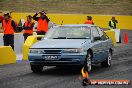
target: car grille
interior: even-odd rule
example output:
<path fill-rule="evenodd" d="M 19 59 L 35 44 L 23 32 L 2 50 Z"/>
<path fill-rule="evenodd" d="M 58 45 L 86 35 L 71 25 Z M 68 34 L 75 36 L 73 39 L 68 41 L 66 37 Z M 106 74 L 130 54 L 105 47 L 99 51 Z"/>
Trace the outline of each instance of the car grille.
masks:
<path fill-rule="evenodd" d="M 45 54 L 61 54 L 62 50 L 44 50 Z"/>

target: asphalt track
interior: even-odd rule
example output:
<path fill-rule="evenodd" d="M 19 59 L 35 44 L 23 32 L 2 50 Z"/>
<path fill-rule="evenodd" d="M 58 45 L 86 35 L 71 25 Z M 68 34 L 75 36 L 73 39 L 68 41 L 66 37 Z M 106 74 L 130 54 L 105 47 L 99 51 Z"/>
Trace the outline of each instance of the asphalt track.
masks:
<path fill-rule="evenodd" d="M 65 68 L 65 69 L 54 67 L 45 67 L 42 73 L 37 74 L 33 73 L 30 69 L 29 62 L 27 61 L 20 62 L 20 61 L 16 63 L 18 64 L 13 64 L 0 66 L 0 88 L 84 88 L 81 83 L 82 81 L 83 80 L 79 80 L 80 72 L 80 70 L 73 68 Z M 127 45 L 122 44 L 124 43 L 118 44 L 118 46 L 115 50 L 112 61 L 112 66 L 109 68 L 103 68 L 99 65 L 100 66 L 95 66 L 93 70 L 89 75 L 89 78 L 92 79 L 127 79 L 132 80 L 132 31 L 127 31 L 123 30 L 121 33 L 122 40 L 124 32 L 128 32 L 129 38 L 129 44 Z M 132 88 L 132 84 L 128 85 L 90 85 L 85 88 Z"/>

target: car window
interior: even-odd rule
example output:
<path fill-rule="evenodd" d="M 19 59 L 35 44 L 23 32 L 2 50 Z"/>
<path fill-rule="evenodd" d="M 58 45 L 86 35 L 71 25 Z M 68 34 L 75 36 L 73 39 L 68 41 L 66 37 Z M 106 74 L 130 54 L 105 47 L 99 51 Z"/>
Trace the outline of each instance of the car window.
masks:
<path fill-rule="evenodd" d="M 99 33 L 95 27 L 92 27 L 92 33 L 93 37 L 99 37 L 100 36 Z"/>
<path fill-rule="evenodd" d="M 45 37 L 45 38 L 50 39 L 90 39 L 91 37 L 91 32 L 89 31 L 91 31 L 90 27 L 86 26 L 59 26 L 57 27 L 53 27 L 52 30 L 51 28 L 49 32 L 48 30 L 48 32 Z"/>
<path fill-rule="evenodd" d="M 103 31 L 98 27 L 96 27 L 99 33 L 100 37 L 104 36 L 103 35 Z"/>
<path fill-rule="evenodd" d="M 96 27 L 102 40 L 106 40 L 108 38 L 106 34 L 105 34 L 103 30 L 98 27 Z"/>

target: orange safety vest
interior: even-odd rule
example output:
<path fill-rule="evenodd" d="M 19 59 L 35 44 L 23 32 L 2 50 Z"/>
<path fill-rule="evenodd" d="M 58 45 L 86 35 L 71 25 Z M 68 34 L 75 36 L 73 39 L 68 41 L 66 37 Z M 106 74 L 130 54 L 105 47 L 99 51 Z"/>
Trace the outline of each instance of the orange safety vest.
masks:
<path fill-rule="evenodd" d="M 4 19 L 3 22 L 4 35 L 5 34 L 14 34 L 14 30 L 12 26 L 12 20 L 10 19 L 7 23 Z"/>
<path fill-rule="evenodd" d="M 32 29 L 24 30 L 24 33 L 33 34 L 33 27 Z M 24 26 L 31 27 L 32 23 L 33 22 L 27 23 L 29 22 L 25 22 Z"/>
<path fill-rule="evenodd" d="M 47 32 L 48 30 L 48 24 L 45 18 L 43 21 L 42 18 L 39 18 L 38 23 L 37 31 L 42 31 Z"/>
<path fill-rule="evenodd" d="M 88 20 L 84 23 L 87 24 L 94 24 L 92 20 Z"/>

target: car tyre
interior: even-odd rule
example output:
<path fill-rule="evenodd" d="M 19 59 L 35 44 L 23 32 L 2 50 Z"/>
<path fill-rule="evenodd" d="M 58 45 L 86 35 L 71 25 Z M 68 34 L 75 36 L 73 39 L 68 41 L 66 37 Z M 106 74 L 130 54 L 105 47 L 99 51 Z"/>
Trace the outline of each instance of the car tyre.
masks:
<path fill-rule="evenodd" d="M 31 68 L 31 69 L 34 73 L 38 73 L 42 72 L 43 68 L 43 66 L 41 65 L 34 65 L 30 64 Z"/>
<path fill-rule="evenodd" d="M 88 72 L 91 72 L 92 68 L 92 54 L 89 52 L 88 51 L 84 64 L 84 68 L 86 66 Z"/>
<path fill-rule="evenodd" d="M 102 67 L 110 67 L 111 65 L 112 53 L 110 52 L 109 51 L 107 59 L 101 63 Z"/>

